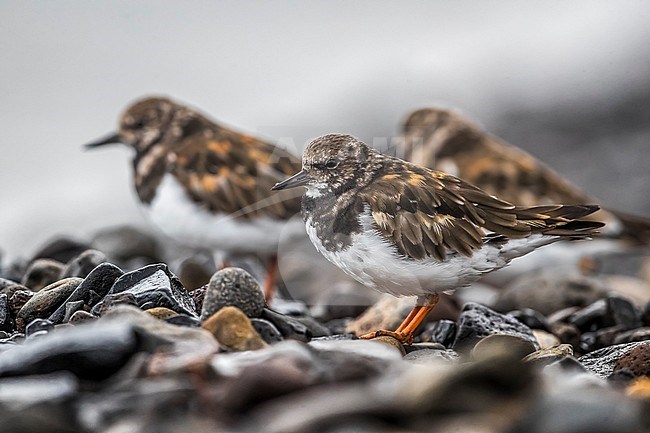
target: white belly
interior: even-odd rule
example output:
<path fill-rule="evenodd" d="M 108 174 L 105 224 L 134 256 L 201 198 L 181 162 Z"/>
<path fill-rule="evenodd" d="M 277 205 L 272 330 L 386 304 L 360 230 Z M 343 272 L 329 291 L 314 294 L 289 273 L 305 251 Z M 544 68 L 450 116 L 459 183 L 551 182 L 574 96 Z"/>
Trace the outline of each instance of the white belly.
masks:
<path fill-rule="evenodd" d="M 358 234 L 352 236 L 352 244 L 344 250 L 335 252 L 326 250 L 316 233 L 315 227 L 307 220 L 307 234 L 318 251 L 330 261 L 361 283 L 377 290 L 397 296 L 417 296 L 429 294 L 439 291 L 448 291 L 468 285 L 477 280 L 484 274 L 505 266 L 514 258 L 527 253 L 542 245 L 553 242 L 555 238 L 536 235 L 523 239 L 513 240 L 502 246 L 487 244 L 469 257 L 450 252 L 443 263 L 431 258 L 415 260 L 398 256 L 396 247 L 388 242 L 381 234 L 372 228 L 370 213 L 365 213 L 360 216 L 360 221 L 364 229 Z"/>
<path fill-rule="evenodd" d="M 166 174 L 160 184 L 155 197 L 150 206 L 145 208 L 148 217 L 162 232 L 181 244 L 196 248 L 206 248 L 234 253 L 258 253 L 265 254 L 276 253 L 279 245 L 285 242 L 290 242 L 304 234 L 304 226 L 302 220 L 297 216 L 288 221 L 264 217 L 259 217 L 248 220 L 234 218 L 226 214 L 214 214 L 201 207 L 188 198 L 184 190 L 173 175 Z"/>

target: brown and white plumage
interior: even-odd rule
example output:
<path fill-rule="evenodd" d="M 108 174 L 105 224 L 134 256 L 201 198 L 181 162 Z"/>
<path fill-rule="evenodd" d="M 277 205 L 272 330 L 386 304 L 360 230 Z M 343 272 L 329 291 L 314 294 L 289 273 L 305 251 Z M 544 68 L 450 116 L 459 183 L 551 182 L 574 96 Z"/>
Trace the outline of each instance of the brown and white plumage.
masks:
<path fill-rule="evenodd" d="M 433 108 L 424 108 L 416 111 L 409 115 L 403 125 L 403 142 L 400 150 L 405 159 L 422 166 L 449 172 L 508 202 L 523 206 L 545 205 L 555 203 L 580 204 L 593 203 L 597 201 L 535 157 L 489 133 L 455 111 Z M 642 242 L 650 242 L 650 220 L 616 211 L 601 209 L 585 219 L 607 222 L 606 234 Z"/>
<path fill-rule="evenodd" d="M 127 107 L 120 119 L 118 132 L 87 146 L 95 147 L 118 142 L 126 144 L 135 150 L 133 162 L 135 190 L 151 220 L 166 234 L 181 244 L 231 253 L 258 253 L 269 257 L 272 264 L 281 238 L 285 239 L 300 235 L 305 232 L 295 224 L 287 227 L 287 221 L 300 210 L 300 199 L 290 192 L 282 195 L 272 194 L 270 190 L 274 184 L 300 166 L 298 158 L 284 150 L 254 137 L 231 130 L 211 120 L 192 108 L 163 97 L 152 97 L 139 100 Z"/>
<path fill-rule="evenodd" d="M 412 335 L 414 317 L 421 318 L 437 300 L 437 292 L 451 290 L 468 285 L 485 274 L 505 266 L 512 260 L 545 245 L 564 239 L 589 238 L 604 224 L 579 219 L 596 211 L 598 206 L 572 206 L 554 205 L 535 207 L 519 207 L 494 197 L 474 186 L 453 176 L 383 155 L 349 135 L 331 134 L 315 139 L 303 152 L 303 170 L 273 188 L 279 190 L 300 186 L 308 188 L 301 203 L 308 234 L 316 248 L 329 260 L 363 284 L 397 296 L 418 296 L 420 307 L 426 306 L 425 313 L 410 315 L 394 336 L 407 343 Z"/>

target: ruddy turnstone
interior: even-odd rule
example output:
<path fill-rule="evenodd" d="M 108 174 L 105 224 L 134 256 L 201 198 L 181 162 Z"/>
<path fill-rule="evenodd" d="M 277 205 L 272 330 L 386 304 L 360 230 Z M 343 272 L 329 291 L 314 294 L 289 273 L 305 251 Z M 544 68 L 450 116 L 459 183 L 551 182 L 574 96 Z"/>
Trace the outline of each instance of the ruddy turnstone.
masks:
<path fill-rule="evenodd" d="M 302 223 L 295 219 L 287 225 L 288 220 L 300 210 L 300 200 L 296 194 L 274 197 L 270 190 L 276 182 L 299 169 L 300 161 L 296 156 L 267 142 L 231 130 L 212 121 L 194 109 L 162 97 L 150 97 L 136 101 L 125 110 L 120 119 L 118 132 L 86 145 L 93 148 L 115 143 L 126 144 L 135 150 L 133 162 L 135 190 L 140 201 L 153 223 L 171 238 L 184 245 L 232 254 L 245 254 L 256 253 L 268 259 L 265 293 L 267 299 L 271 296 L 277 272 L 277 250 L 280 239 L 287 240 L 305 233 Z"/>
<path fill-rule="evenodd" d="M 452 110 L 425 108 L 411 113 L 403 125 L 403 139 L 400 155 L 410 162 L 430 168 L 445 171 L 472 183 L 488 193 L 515 204 L 525 206 L 565 203 L 579 204 L 599 202 L 545 164 L 516 146 L 512 145 L 489 133 L 460 114 Z M 602 208 L 585 219 L 607 222 L 603 235 L 628 239 L 643 243 L 650 243 L 650 219 Z"/>
<path fill-rule="evenodd" d="M 414 331 L 439 300 L 438 292 L 448 292 L 471 283 L 485 274 L 505 266 L 513 259 L 560 240 L 589 238 L 603 223 L 578 219 L 595 212 L 599 206 L 587 205 L 570 206 L 554 205 L 531 207 L 516 206 L 488 194 L 473 185 L 453 176 L 381 154 L 350 135 L 331 134 L 318 138 L 309 144 L 303 154 L 301 171 L 272 188 L 277 191 L 305 185 L 306 190 L 302 200 L 302 212 L 309 237 L 319 252 L 362 284 L 396 296 L 418 296 L 418 303 L 396 331 L 379 330 L 361 337 L 368 338 L 389 334 L 407 345 L 412 341 Z"/>

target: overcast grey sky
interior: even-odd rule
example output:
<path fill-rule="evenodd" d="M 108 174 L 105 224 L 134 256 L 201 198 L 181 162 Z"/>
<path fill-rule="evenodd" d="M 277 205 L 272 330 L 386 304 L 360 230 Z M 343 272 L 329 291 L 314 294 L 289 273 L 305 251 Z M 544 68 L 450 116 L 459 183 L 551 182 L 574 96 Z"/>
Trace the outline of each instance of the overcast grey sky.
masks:
<path fill-rule="evenodd" d="M 149 93 L 165 93 L 203 110 L 222 122 L 300 147 L 311 137 L 334 131 L 353 133 L 367 140 L 394 134 L 396 126 L 409 110 L 434 103 L 457 107 L 488 126 L 508 107 L 536 107 L 578 101 L 601 101 L 648 81 L 650 54 L 650 1 L 558 1 L 494 2 L 488 1 L 368 2 L 90 1 L 79 0 L 50 2 L 0 1 L 0 54 L 0 116 L 3 154 L 0 160 L 0 248 L 10 254 L 28 255 L 49 237 L 60 232 L 83 237 L 99 227 L 124 222 L 143 224 L 132 190 L 129 153 L 124 148 L 84 153 L 80 145 L 114 129 L 119 112 L 130 100 Z"/>

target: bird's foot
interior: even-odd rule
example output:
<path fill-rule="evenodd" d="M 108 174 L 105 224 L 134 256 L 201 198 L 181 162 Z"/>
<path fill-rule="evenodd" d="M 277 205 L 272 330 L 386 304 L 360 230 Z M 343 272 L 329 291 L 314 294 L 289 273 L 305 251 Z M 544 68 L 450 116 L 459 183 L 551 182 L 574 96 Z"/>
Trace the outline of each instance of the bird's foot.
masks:
<path fill-rule="evenodd" d="M 395 339 L 404 345 L 411 345 L 413 342 L 413 334 L 394 331 L 384 330 L 378 330 L 360 336 L 359 339 L 372 339 L 383 336 L 387 336 L 391 337 Z"/>

